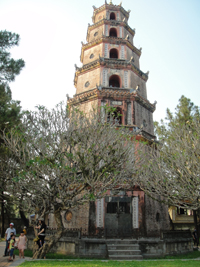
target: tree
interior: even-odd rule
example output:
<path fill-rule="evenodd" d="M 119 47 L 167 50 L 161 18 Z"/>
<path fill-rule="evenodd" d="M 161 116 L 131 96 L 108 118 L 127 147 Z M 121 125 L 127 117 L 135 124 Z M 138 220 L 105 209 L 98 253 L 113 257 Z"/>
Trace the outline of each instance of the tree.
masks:
<path fill-rule="evenodd" d="M 177 125 L 177 124 L 184 125 L 189 122 L 199 120 L 200 116 L 200 111 L 198 106 L 194 105 L 189 98 L 184 97 L 186 96 L 181 96 L 180 100 L 179 98 L 179 103 L 175 109 L 175 116 L 168 108 L 167 111 L 167 115 L 164 122 L 164 120 L 161 120 L 160 124 L 157 122 L 154 123 L 155 128 L 155 132 L 157 136 L 160 141 L 165 140 L 169 137 L 173 136 L 174 132 L 173 131 Z"/>
<path fill-rule="evenodd" d="M 13 33 L 6 31 L 0 31 L 0 83 L 8 83 L 6 82 L 14 81 L 15 78 L 20 72 L 25 65 L 25 61 L 21 59 L 15 60 L 12 58 L 10 58 L 10 53 L 7 51 L 11 48 L 19 44 L 19 40 L 20 38 L 18 34 Z"/>
<path fill-rule="evenodd" d="M 20 73 L 25 64 L 22 59 L 15 60 L 10 57 L 9 49 L 19 44 L 19 35 L 17 34 L 6 31 L 0 31 L 0 131 L 8 129 L 19 123 L 20 119 L 21 109 L 19 101 L 13 101 L 11 91 L 8 82 L 14 81 L 15 77 Z M 0 186 L 1 190 L 0 191 L 1 213 L 1 223 L 2 221 L 1 230 L 1 236 L 4 237 L 4 205 L 5 203 L 4 194 L 8 180 L 5 179 L 5 174 L 8 170 L 8 150 L 2 147 L 3 141 L 0 137 Z"/>
<path fill-rule="evenodd" d="M 118 190 L 126 185 L 126 177 L 131 177 L 136 168 L 134 164 L 138 157 L 133 157 L 135 149 L 133 133 L 119 126 L 114 117 L 110 116 L 108 122 L 105 121 L 108 115 L 96 110 L 86 115 L 76 110 L 71 110 L 69 115 L 69 111 L 61 104 L 51 111 L 43 107 L 38 107 L 38 112 L 27 112 L 23 117 L 23 123 L 13 129 L 8 133 L 3 135 L 4 142 L 11 152 L 12 156 L 12 161 L 10 164 L 10 172 L 6 175 L 10 176 L 15 175 L 14 181 L 16 187 L 10 187 L 9 191 L 13 190 L 13 195 L 15 195 L 17 200 L 20 196 L 19 192 L 23 192 L 23 198 L 29 210 L 43 216 L 53 210 L 54 215 L 58 229 L 55 235 L 50 238 L 39 251 L 34 254 L 34 258 L 42 258 L 61 237 L 65 231 L 61 216 L 61 212 L 75 206 L 103 196 L 107 190 L 117 186 Z"/>
<path fill-rule="evenodd" d="M 144 159 L 145 164 L 143 164 L 138 172 L 137 182 L 145 192 L 155 199 L 158 199 L 158 196 L 162 196 L 164 202 L 170 205 L 184 207 L 196 210 L 200 207 L 200 156 L 200 129 L 199 125 L 200 121 L 199 108 L 192 103 L 188 98 L 182 96 L 176 108 L 175 116 L 167 109 L 167 122 L 161 121 L 161 124 L 156 123 L 156 131 L 159 137 L 159 142 L 155 143 L 152 147 L 148 147 L 148 154 L 145 154 L 142 150 L 140 151 L 141 155 Z"/>

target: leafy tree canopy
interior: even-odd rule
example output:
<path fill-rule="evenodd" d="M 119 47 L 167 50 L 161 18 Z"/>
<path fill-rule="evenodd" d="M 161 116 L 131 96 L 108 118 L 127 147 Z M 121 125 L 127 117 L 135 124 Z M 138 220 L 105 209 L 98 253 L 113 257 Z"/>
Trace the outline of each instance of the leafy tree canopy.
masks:
<path fill-rule="evenodd" d="M 8 53 L 9 49 L 19 44 L 19 35 L 14 33 L 9 32 L 5 30 L 6 31 L 0 31 L 0 132 L 8 132 L 11 128 L 19 123 L 21 116 L 21 109 L 20 102 L 12 100 L 12 94 L 8 83 L 15 80 L 15 78 L 20 72 L 25 65 L 24 60 L 20 59 L 16 60 L 12 58 L 9 52 Z M 4 191 L 7 191 L 7 184 L 9 184 L 9 180 L 7 179 L 5 174 L 9 172 L 9 161 L 10 159 L 9 154 L 9 150 L 2 146 L 4 142 L 0 136 L 0 188 L 1 216 L 2 225 L 1 230 L 1 236 L 4 237 L 4 210 L 5 200 Z"/>
<path fill-rule="evenodd" d="M 14 60 L 8 51 L 11 48 L 19 44 L 19 35 L 14 33 L 9 32 L 5 30 L 6 31 L 0 31 L 0 83 L 8 83 L 6 82 L 14 81 L 15 78 L 20 72 L 25 65 L 25 63 L 23 59 Z"/>
<path fill-rule="evenodd" d="M 200 113 L 199 108 L 192 103 L 190 99 L 182 96 L 179 101 L 174 114 L 168 109 L 166 120 L 162 120 L 160 124 L 159 123 L 155 123 L 156 133 L 159 138 L 159 142 L 149 148 L 148 153 L 144 153 L 140 156 L 144 159 L 145 164 L 142 165 L 138 173 L 138 183 L 144 191 L 156 199 L 160 198 L 162 195 L 162 201 L 170 205 L 177 206 L 184 206 L 190 209 L 196 209 L 200 208 L 200 175 L 199 177 L 200 169 L 200 129 L 199 125 L 200 119 Z"/>
<path fill-rule="evenodd" d="M 194 103 L 188 98 L 182 95 L 180 99 L 178 104 L 175 109 L 175 111 L 173 114 L 168 108 L 165 120 L 161 120 L 159 124 L 159 122 L 155 122 L 154 124 L 155 128 L 155 132 L 159 140 L 165 139 L 166 143 L 166 138 L 172 137 L 173 136 L 173 132 L 176 131 L 177 124 L 179 124 L 179 126 L 184 125 L 185 125 L 189 122 L 199 121 L 200 119 L 200 110 L 198 106 L 194 105 Z"/>

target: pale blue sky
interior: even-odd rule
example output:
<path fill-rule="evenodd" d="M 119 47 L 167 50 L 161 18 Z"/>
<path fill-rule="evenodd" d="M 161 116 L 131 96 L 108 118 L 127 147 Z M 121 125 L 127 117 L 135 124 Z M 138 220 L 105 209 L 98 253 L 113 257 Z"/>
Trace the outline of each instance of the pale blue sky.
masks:
<path fill-rule="evenodd" d="M 0 21 L 1 29 L 20 33 L 21 39 L 19 47 L 12 49 L 12 56 L 16 58 L 23 58 L 26 62 L 26 67 L 11 85 L 13 99 L 21 101 L 23 109 L 32 109 L 39 104 L 52 108 L 60 101 L 66 101 L 66 93 L 72 96 L 76 93 L 73 83 L 75 70 L 74 64 L 80 65 L 81 40 L 86 42 L 86 36 L 88 23 L 92 24 L 93 5 L 98 7 L 104 4 L 104 0 L 89 0 L 85 1 L 77 0 L 0 0 Z M 152 102 L 157 101 L 157 109 L 154 113 L 154 121 L 165 117 L 167 106 L 173 111 L 182 94 L 191 99 L 196 105 L 200 106 L 199 68 L 200 58 L 200 0 L 123 0 L 122 5 L 126 10 L 131 9 L 129 24 L 131 28 L 136 28 L 136 34 L 134 38 L 135 47 L 143 47 L 140 62 L 141 70 L 145 72 L 150 71 L 147 87 L 148 99 Z M 120 1 L 112 1 L 117 5 Z"/>

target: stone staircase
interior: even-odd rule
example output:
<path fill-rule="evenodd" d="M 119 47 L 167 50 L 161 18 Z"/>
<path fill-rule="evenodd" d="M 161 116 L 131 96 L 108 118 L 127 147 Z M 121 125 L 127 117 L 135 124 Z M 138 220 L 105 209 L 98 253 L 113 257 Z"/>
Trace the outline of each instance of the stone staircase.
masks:
<path fill-rule="evenodd" d="M 143 258 L 141 251 L 139 248 L 139 244 L 135 243 L 138 241 L 131 239 L 123 239 L 125 240 L 118 239 L 114 239 L 112 240 L 107 240 L 107 245 L 108 255 L 109 259 L 116 260 L 142 260 Z"/>

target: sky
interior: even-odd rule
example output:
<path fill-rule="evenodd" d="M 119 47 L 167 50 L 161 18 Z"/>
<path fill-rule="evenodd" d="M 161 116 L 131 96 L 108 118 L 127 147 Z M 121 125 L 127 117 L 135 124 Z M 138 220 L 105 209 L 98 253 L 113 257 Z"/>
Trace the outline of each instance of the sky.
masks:
<path fill-rule="evenodd" d="M 18 33 L 21 39 L 19 46 L 11 49 L 11 56 L 16 59 L 23 58 L 27 64 L 23 70 L 10 85 L 13 99 L 20 100 L 23 109 L 34 110 L 34 106 L 41 105 L 52 108 L 61 101 L 66 101 L 66 93 L 72 98 L 76 91 L 73 81 L 75 72 L 74 65 L 81 66 L 80 57 L 82 40 L 85 44 L 88 23 L 92 24 L 93 6 L 99 7 L 104 4 L 105 0 L 89 0 L 85 1 L 75 0 L 0 0 L 0 29 Z M 199 85 L 200 71 L 200 0 L 123 0 L 122 4 L 123 8 L 131 11 L 128 23 L 130 27 L 136 29 L 134 40 L 134 45 L 138 48 L 142 47 L 142 54 L 140 60 L 140 68 L 144 72 L 150 71 L 147 86 L 148 99 L 152 104 L 156 99 L 157 103 L 153 119 L 157 121 L 165 118 L 167 107 L 173 112 L 182 94 L 189 98 L 195 105 L 200 106 L 200 89 Z M 119 5 L 121 0 L 112 0 L 113 4 Z"/>

